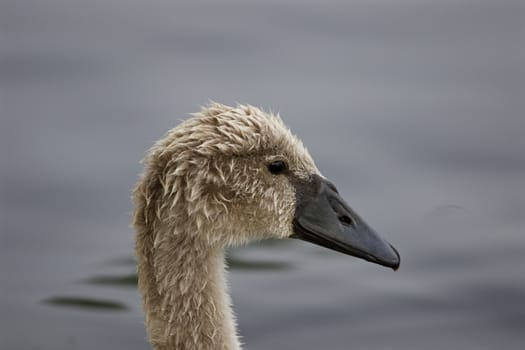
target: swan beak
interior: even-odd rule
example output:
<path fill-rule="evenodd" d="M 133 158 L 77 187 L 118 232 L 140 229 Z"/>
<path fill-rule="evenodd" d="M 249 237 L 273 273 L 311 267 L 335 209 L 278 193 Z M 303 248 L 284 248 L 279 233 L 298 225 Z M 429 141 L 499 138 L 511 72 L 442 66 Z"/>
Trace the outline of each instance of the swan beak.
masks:
<path fill-rule="evenodd" d="M 314 175 L 315 190 L 310 189 L 298 196 L 296 211 L 293 223 L 294 233 L 291 237 L 300 239 L 381 265 L 397 270 L 400 264 L 400 256 L 395 248 L 383 239 L 356 214 L 338 193 L 334 185 L 325 179 Z"/>

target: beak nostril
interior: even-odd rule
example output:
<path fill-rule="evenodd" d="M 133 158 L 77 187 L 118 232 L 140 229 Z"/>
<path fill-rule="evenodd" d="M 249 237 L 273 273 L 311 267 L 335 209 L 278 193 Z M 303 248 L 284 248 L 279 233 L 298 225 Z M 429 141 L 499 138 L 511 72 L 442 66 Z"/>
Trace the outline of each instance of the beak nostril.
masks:
<path fill-rule="evenodd" d="M 339 216 L 339 221 L 346 225 L 349 225 L 355 227 L 355 223 L 353 219 L 350 217 L 346 215 Z"/>

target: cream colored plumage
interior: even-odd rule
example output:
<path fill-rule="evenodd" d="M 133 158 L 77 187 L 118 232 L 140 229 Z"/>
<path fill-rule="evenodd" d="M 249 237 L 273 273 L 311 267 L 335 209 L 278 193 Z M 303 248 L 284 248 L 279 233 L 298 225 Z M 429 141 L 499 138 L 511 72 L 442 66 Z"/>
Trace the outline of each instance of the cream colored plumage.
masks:
<path fill-rule="evenodd" d="M 224 251 L 227 247 L 267 238 L 286 238 L 294 235 L 294 223 L 299 197 L 304 197 L 298 188 L 308 188 L 310 179 L 323 179 L 304 146 L 285 126 L 280 118 L 248 105 L 227 106 L 214 102 L 170 131 L 152 147 L 144 161 L 145 171 L 134 191 L 135 210 L 133 224 L 136 230 L 136 253 L 138 261 L 139 288 L 143 297 L 146 325 L 150 341 L 156 350 L 240 350 L 240 343 L 235 331 L 236 326 L 226 285 Z M 287 164 L 287 176 L 277 176 L 269 171 L 268 165 L 278 160 Z"/>

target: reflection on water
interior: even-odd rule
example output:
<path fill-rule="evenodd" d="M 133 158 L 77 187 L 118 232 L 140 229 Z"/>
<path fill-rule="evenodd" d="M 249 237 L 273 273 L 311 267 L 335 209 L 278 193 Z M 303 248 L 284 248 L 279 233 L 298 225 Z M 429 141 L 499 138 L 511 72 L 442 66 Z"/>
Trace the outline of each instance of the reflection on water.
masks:
<path fill-rule="evenodd" d="M 254 261 L 240 259 L 233 256 L 229 256 L 227 260 L 227 264 L 230 269 L 235 270 L 247 270 L 252 272 L 259 271 L 268 271 L 285 270 L 291 268 L 291 264 L 287 262 L 277 261 L 262 261 L 252 260 Z"/>
<path fill-rule="evenodd" d="M 128 309 L 124 304 L 116 301 L 108 300 L 97 299 L 77 297 L 57 296 L 42 301 L 47 304 L 56 306 L 65 307 L 78 308 L 93 311 L 101 310 L 102 311 L 120 311 Z"/>
<path fill-rule="evenodd" d="M 66 296 L 55 296 L 44 300 L 43 303 L 53 306 L 66 307 L 77 309 L 95 310 L 116 311 L 126 310 L 127 308 L 123 302 L 117 301 L 84 297 Z M 290 269 L 291 263 L 283 261 L 265 260 L 252 260 L 235 256 L 234 252 L 230 251 L 227 255 L 226 262 L 229 270 L 244 270 L 252 272 L 263 271 L 276 271 Z M 79 281 L 90 285 L 99 286 L 114 287 L 137 288 L 138 282 L 138 275 L 134 272 L 116 275 L 96 275 Z M 121 258 L 112 259 L 105 264 L 114 265 L 132 266 L 134 267 L 136 263 L 134 257 L 119 257 Z M 279 246 L 279 241 L 270 240 L 251 245 L 253 248 L 259 245 L 267 249 Z"/>
<path fill-rule="evenodd" d="M 120 286 L 125 287 L 137 287 L 138 278 L 136 273 L 127 274 L 118 276 L 108 276 L 104 275 L 100 276 L 94 276 L 87 279 L 83 280 L 83 282 L 96 285 Z"/>

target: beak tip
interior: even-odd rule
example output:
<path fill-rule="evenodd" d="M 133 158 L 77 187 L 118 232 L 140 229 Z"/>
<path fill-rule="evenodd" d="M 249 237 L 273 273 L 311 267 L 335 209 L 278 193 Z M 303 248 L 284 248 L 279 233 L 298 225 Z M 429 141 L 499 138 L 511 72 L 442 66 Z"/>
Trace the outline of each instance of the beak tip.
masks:
<path fill-rule="evenodd" d="M 396 256 L 396 258 L 394 262 L 392 263 L 390 267 L 394 270 L 392 271 L 396 271 L 399 269 L 400 263 L 400 255 L 398 251 L 390 244 L 389 244 L 391 248 L 394 252 Z"/>

